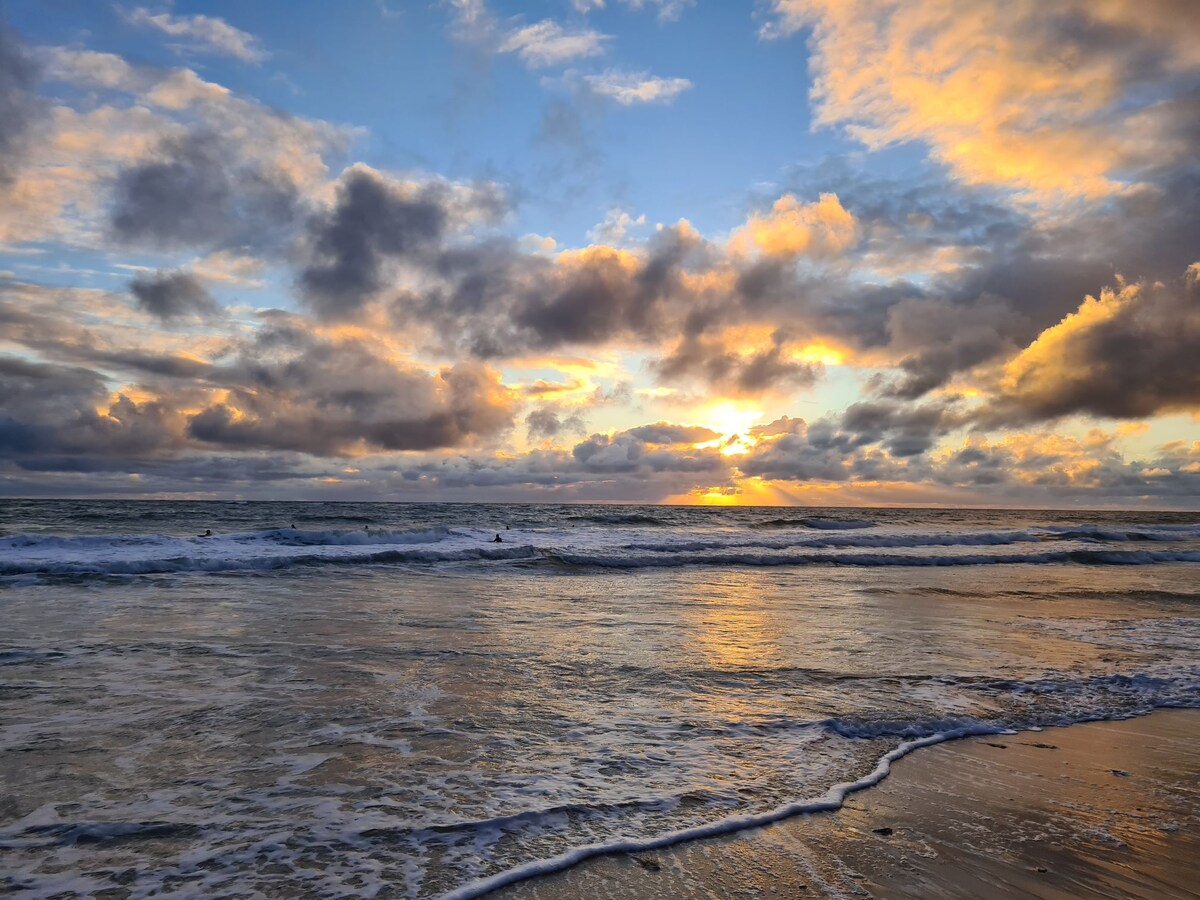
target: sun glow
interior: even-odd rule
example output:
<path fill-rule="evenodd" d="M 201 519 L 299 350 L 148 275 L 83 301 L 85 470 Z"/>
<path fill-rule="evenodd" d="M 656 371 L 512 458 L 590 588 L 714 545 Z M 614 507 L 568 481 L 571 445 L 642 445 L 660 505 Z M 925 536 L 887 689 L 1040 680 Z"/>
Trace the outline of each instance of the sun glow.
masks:
<path fill-rule="evenodd" d="M 757 443 L 746 435 L 749 428 L 761 420 L 763 413 L 761 409 L 740 405 L 731 401 L 722 401 L 703 408 L 699 419 L 708 428 L 720 435 L 718 438 L 693 445 L 698 449 L 719 448 L 722 455 L 729 456 L 748 453 Z"/>
<path fill-rule="evenodd" d="M 817 363 L 827 366 L 838 366 L 845 363 L 848 354 L 844 349 L 822 342 L 813 342 L 793 352 L 793 358 L 800 362 Z"/>
<path fill-rule="evenodd" d="M 740 434 L 761 420 L 763 414 L 762 410 L 754 407 L 740 405 L 731 401 L 722 401 L 706 407 L 702 412 L 700 419 L 706 426 L 725 437 Z"/>

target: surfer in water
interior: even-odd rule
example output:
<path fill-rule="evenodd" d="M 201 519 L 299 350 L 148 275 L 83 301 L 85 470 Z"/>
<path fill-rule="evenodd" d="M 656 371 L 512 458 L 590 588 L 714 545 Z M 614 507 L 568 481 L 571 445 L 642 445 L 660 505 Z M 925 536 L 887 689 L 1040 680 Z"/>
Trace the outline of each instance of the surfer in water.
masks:
<path fill-rule="evenodd" d="M 213 535 L 211 529 L 206 529 L 206 531 L 202 534 L 198 536 L 204 537 L 208 537 Z"/>
<path fill-rule="evenodd" d="M 503 540 L 499 534 L 497 533 L 495 537 L 492 542 L 494 543 L 498 543 L 503 542 Z"/>

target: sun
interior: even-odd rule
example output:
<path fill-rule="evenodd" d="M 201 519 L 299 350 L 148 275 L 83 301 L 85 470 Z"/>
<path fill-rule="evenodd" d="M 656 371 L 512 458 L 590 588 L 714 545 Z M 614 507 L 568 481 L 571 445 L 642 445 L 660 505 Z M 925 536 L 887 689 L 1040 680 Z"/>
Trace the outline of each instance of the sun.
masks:
<path fill-rule="evenodd" d="M 719 435 L 716 439 L 696 444 L 697 448 L 719 447 L 722 455 L 737 455 L 749 452 L 756 442 L 747 436 L 747 430 L 760 420 L 764 413 L 758 408 L 741 405 L 732 401 L 721 401 L 702 408 L 697 421 Z"/>
<path fill-rule="evenodd" d="M 763 413 L 761 409 L 740 405 L 732 401 L 721 401 L 705 408 L 702 412 L 701 420 L 705 425 L 724 437 L 742 433 L 758 422 L 762 417 Z"/>

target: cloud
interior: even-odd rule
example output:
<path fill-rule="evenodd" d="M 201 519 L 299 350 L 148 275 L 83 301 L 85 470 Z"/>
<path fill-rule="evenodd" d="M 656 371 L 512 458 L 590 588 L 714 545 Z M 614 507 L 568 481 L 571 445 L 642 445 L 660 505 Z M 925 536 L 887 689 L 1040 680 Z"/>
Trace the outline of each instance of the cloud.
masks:
<path fill-rule="evenodd" d="M 881 390 L 894 397 L 916 399 L 955 380 L 986 391 L 988 372 L 1076 309 L 1085 295 L 1096 294 L 1121 270 L 1140 280 L 1171 282 L 1195 259 L 1195 245 L 1187 239 L 1200 225 L 1200 169 L 1190 162 L 1165 160 L 1163 170 L 1147 173 L 1145 184 L 1085 210 L 1068 210 L 1048 221 L 1024 209 L 1006 207 L 996 189 L 961 185 L 934 171 L 901 182 L 868 175 L 841 162 L 797 170 L 792 191 L 807 194 L 818 183 L 835 190 L 843 207 L 854 216 L 858 238 L 829 271 L 822 278 L 800 276 L 766 258 L 743 271 L 738 315 L 771 315 L 803 335 L 806 328 L 855 348 L 858 358 L 897 369 L 886 371 Z"/>
<path fill-rule="evenodd" d="M 810 424 L 800 419 L 788 419 L 785 431 L 761 443 L 749 453 L 738 459 L 738 467 L 745 476 L 796 482 L 812 481 L 829 482 L 912 480 L 914 473 L 909 463 L 895 460 L 883 450 L 867 446 L 853 435 L 838 429 L 832 422 L 821 421 Z"/>
<path fill-rule="evenodd" d="M 1171 442 L 1161 447 L 1151 459 L 1127 459 L 1120 450 L 1116 434 L 1094 430 L 1082 438 L 1052 433 L 1010 433 L 996 439 L 971 434 L 961 445 L 906 457 L 843 429 L 830 419 L 810 423 L 787 417 L 763 430 L 754 429 L 761 442 L 736 462 L 743 477 L 762 478 L 789 485 L 814 484 L 837 488 L 837 493 L 827 492 L 822 496 L 851 498 L 857 503 L 908 501 L 924 496 L 940 502 L 977 503 L 983 500 L 1045 505 L 1049 498 L 1062 503 L 1130 502 L 1132 498 L 1186 501 L 1199 488 L 1200 443 Z"/>
<path fill-rule="evenodd" d="M 590 29 L 567 30 L 553 20 L 547 19 L 534 24 L 514 29 L 501 39 L 497 48 L 499 53 L 515 53 L 529 68 L 543 68 L 562 64 L 575 59 L 598 56 L 604 52 L 604 45 L 611 37 Z"/>
<path fill-rule="evenodd" d="M 434 280 L 422 289 L 400 292 L 390 306 L 391 313 L 403 327 L 431 327 L 447 345 L 447 352 L 467 353 L 483 358 L 511 357 L 574 345 L 594 347 L 623 336 L 645 342 L 656 332 L 676 283 L 678 261 L 687 251 L 686 240 L 674 231 L 660 233 L 645 256 L 602 245 L 560 252 L 552 257 L 523 251 L 511 240 L 495 239 L 446 248 L 431 256 L 425 274 Z"/>
<path fill-rule="evenodd" d="M 583 431 L 586 427 L 582 416 L 578 413 L 574 413 L 564 416 L 560 411 L 547 406 L 532 410 L 526 418 L 527 432 L 530 439 L 539 438 L 553 438 L 565 433 Z"/>
<path fill-rule="evenodd" d="M 38 116 L 40 105 L 33 92 L 38 76 L 38 67 L 18 37 L 0 20 L 0 188 L 13 179 L 15 168 L 24 151 L 30 127 Z"/>
<path fill-rule="evenodd" d="M 400 257 L 437 240 L 446 228 L 446 212 L 435 196 L 408 196 L 373 172 L 357 168 L 343 177 L 335 207 L 314 219 L 310 227 L 313 260 L 301 274 L 300 281 L 305 296 L 322 315 L 333 318 L 349 316 L 383 286 L 383 263 L 389 257 Z"/>
<path fill-rule="evenodd" d="M 302 196 L 286 174 L 240 157 L 238 150 L 212 131 L 199 130 L 163 140 L 152 159 L 125 169 L 118 178 L 111 218 L 112 231 L 120 240 L 141 242 L 160 247 L 197 246 L 212 248 L 267 245 L 298 219 Z"/>
<path fill-rule="evenodd" d="M 674 22 L 682 15 L 683 11 L 695 5 L 696 0 L 620 0 L 632 10 L 655 9 L 657 19 L 661 22 Z"/>
<path fill-rule="evenodd" d="M 152 274 L 139 274 L 130 282 L 130 289 L 141 309 L 165 322 L 184 317 L 210 317 L 219 314 L 220 307 L 195 275 L 189 272 L 179 270 L 169 271 L 160 270 Z"/>
<path fill-rule="evenodd" d="M 212 252 L 192 263 L 191 270 L 197 275 L 209 281 L 252 288 L 262 287 L 264 283 L 260 278 L 267 268 L 267 262 L 263 259 L 230 251 L 221 250 Z"/>
<path fill-rule="evenodd" d="M 806 27 L 813 28 L 814 98 L 818 125 L 840 125 L 872 149 L 913 140 L 928 143 L 934 155 L 970 184 L 999 184 L 1050 203 L 1062 197 L 1098 198 L 1113 194 L 1168 148 L 1156 133 L 1173 115 L 1162 102 L 1187 87 L 1187 77 L 1200 67 L 1200 20 L 1176 0 L 1093 2 L 1070 0 L 1049 7 L 1034 0 L 983 0 L 966 9 L 940 2 L 895 4 L 887 0 L 773 0 L 774 15 L 761 32 L 766 37 L 780 37 Z"/>
<path fill-rule="evenodd" d="M 68 467 L 89 465 L 85 459 L 128 451 L 140 462 L 152 455 L 218 449 L 224 452 L 284 451 L 322 456 L 471 447 L 483 440 L 498 441 L 511 426 L 522 399 L 482 363 L 466 361 L 429 370 L 396 354 L 387 343 L 360 331 L 324 333 L 299 316 L 270 311 L 249 334 L 226 331 L 215 341 L 200 330 L 166 340 L 164 333 L 121 324 L 88 327 L 47 315 L 56 304 L 70 315 L 85 310 L 79 292 L 17 287 L 13 303 L 0 302 L 0 339 L 23 346 L 28 353 L 73 360 L 72 366 L 1 355 L 0 390 L 7 390 L 3 426 L 10 457 L 32 466 L 26 455 L 40 453 L 72 458 Z M 207 311 L 206 295 L 182 273 L 168 271 L 135 281 L 140 306 L 165 317 Z M 111 295 L 89 292 L 98 304 Z M 137 381 L 122 384 L 121 373 Z M 123 385 L 111 394 L 109 384 Z"/>
<path fill-rule="evenodd" d="M 720 437 L 718 433 L 706 427 L 681 425 L 660 421 L 655 423 L 640 426 L 627 430 L 627 434 L 647 444 L 666 445 L 677 445 L 702 443 L 714 440 Z"/>
<path fill-rule="evenodd" d="M 606 213 L 604 220 L 587 233 L 588 239 L 594 243 L 604 243 L 612 245 L 618 245 L 623 243 L 632 229 L 646 225 L 646 218 L 644 214 L 634 217 L 628 211 L 617 208 L 612 208 Z"/>
<path fill-rule="evenodd" d="M 1121 455 L 1119 441 L 1063 443 L 1010 432 L 1067 416 L 1143 418 L 1200 409 L 1188 349 L 1197 345 L 1195 262 L 1200 219 L 1200 167 L 1189 153 L 1200 137 L 1195 48 L 1172 33 L 1164 5 L 1147 0 L 1146 21 L 1124 28 L 1124 3 L 1069 6 L 1076 20 L 1017 1 L 1009 22 L 989 2 L 946 20 L 935 10 L 892 4 L 881 17 L 858 23 L 814 0 L 798 14 L 813 33 L 822 116 L 875 147 L 906 140 L 928 144 L 932 159 L 897 179 L 871 175 L 869 154 L 789 170 L 745 200 L 750 214 L 727 231 L 702 234 L 684 220 L 641 233 L 642 218 L 614 209 L 581 248 L 503 233 L 519 212 L 497 185 L 343 165 L 349 130 L 273 111 L 187 69 L 158 69 L 90 50 L 51 48 L 0 56 L 0 103 L 33 117 L 0 117 L 0 159 L 12 160 L 0 214 L 0 237 L 98 250 L 89 270 L 57 268 L 58 258 L 14 257 L 0 281 L 0 331 L 14 404 L 5 408 L 6 472 L 156 471 L 159 485 L 234 458 L 281 479 L 338 476 L 319 459 L 353 456 L 366 484 L 434 491 L 537 490 L 554 497 L 662 498 L 713 483 L 733 489 L 756 476 L 866 490 L 884 484 L 1034 496 L 1040 483 L 1070 496 L 1090 488 L 1114 496 L 1183 496 L 1200 458 L 1185 448 Z M 503 43 L 529 65 L 607 42 L 594 30 L 495 21 L 481 3 L 457 2 L 459 22 L 491 54 Z M 704 426 L 645 420 L 726 400 L 778 412 L 827 374 L 836 379 L 812 401 L 847 407 L 746 431 L 735 445 Z M 661 78 L 618 70 L 560 75 L 577 106 L 666 99 Z M 912 72 L 908 58 L 864 59 L 856 86 L 832 63 L 850 26 L 889 51 L 927 54 L 929 69 Z M 280 288 L 265 296 L 302 313 L 232 308 L 226 316 L 205 287 L 215 284 Z M 1096 160 L 1063 156 L 1059 174 L 1042 172 L 1059 131 L 1096 137 Z M 20 282 L 45 269 L 53 280 L 86 276 L 113 290 L 54 289 Z M 604 372 L 553 365 L 566 355 L 604 359 Z M 1005 169 L 1009 135 L 1032 169 Z M 608 402 L 596 419 L 615 431 L 586 435 L 585 414 Z M 1048 65 L 1041 53 L 1061 29 L 1063 57 Z M 972 94 L 959 79 L 995 70 Z M 1067 194 L 1078 202 L 1053 205 L 1024 202 Z M 923 95 L 944 82 L 944 110 Z M 33 95 L 39 83 L 58 93 L 51 104 Z M 499 367 L 523 378 L 506 386 Z"/>
<path fill-rule="evenodd" d="M 582 76 L 591 93 L 611 99 L 625 107 L 641 103 L 670 103 L 682 92 L 692 87 L 692 82 L 681 77 L 665 78 L 652 75 L 648 72 L 632 72 L 609 69 L 602 73 Z"/>
<path fill-rule="evenodd" d="M 993 489 L 1000 484 L 1017 496 L 1052 496 L 1075 500 L 1101 496 L 1128 500 L 1133 497 L 1186 498 L 1200 488 L 1200 482 L 1188 468 L 1200 448 L 1176 441 L 1158 448 L 1157 455 L 1147 459 L 1125 459 L 1111 433 L 1094 430 L 1081 438 L 1061 434 L 1014 432 L 993 441 L 983 437 L 969 438 L 960 449 L 950 450 L 936 458 L 930 477 L 946 484 Z"/>
<path fill-rule="evenodd" d="M 656 17 L 660 23 L 672 22 L 677 20 L 685 10 L 695 5 L 695 0 L 618 0 L 627 8 L 634 11 L 650 9 L 656 10 Z M 577 13 L 586 14 L 594 10 L 606 8 L 606 0 L 571 0 L 572 6 Z"/>
<path fill-rule="evenodd" d="M 736 330 L 728 337 L 687 335 L 652 365 L 656 374 L 665 381 L 674 382 L 694 378 L 711 387 L 735 396 L 757 396 L 774 391 L 792 390 L 813 385 L 824 371 L 822 365 L 799 358 L 785 330 L 777 329 L 764 344 L 745 345 Z"/>
<path fill-rule="evenodd" d="M 1170 283 L 1120 283 L 1086 299 L 1078 310 L 1044 332 L 1005 366 L 998 391 L 983 415 L 984 420 L 1029 421 L 1079 413 L 1117 418 L 1138 418 L 1175 411 L 1200 411 L 1200 366 L 1195 355 L 1200 344 L 1200 264 L 1193 265 L 1183 277 Z"/>
<path fill-rule="evenodd" d="M 736 252 L 747 254 L 757 252 L 772 256 L 788 257 L 801 255 L 826 256 L 841 253 L 853 244 L 859 234 L 854 216 L 845 209 L 836 194 L 822 193 L 816 203 L 803 203 L 791 194 L 785 194 L 776 200 L 768 213 L 750 218 L 746 224 L 734 232 L 730 239 L 730 247 Z"/>
<path fill-rule="evenodd" d="M 810 275 L 823 267 L 853 229 L 852 220 L 832 197 L 815 203 L 788 205 L 787 213 L 797 212 L 807 233 L 780 247 L 767 243 L 773 256 L 730 254 L 726 248 L 703 239 L 687 222 L 659 229 L 648 241 L 627 249 L 602 244 L 550 254 L 525 252 L 513 240 L 491 239 L 435 248 L 431 245 L 405 260 L 415 269 L 386 307 L 400 327 L 429 328 L 443 341 L 447 352 L 467 353 L 483 358 L 501 358 L 569 347 L 595 347 L 620 344 L 670 351 L 651 367 L 662 378 L 696 378 L 741 393 L 812 383 L 822 370 L 818 362 L 800 355 L 822 314 L 806 303 L 804 286 L 797 282 L 795 264 L 802 259 Z M 755 326 L 754 343 L 734 346 L 738 338 L 725 331 L 741 324 Z M 669 341 L 674 334 L 683 334 L 683 341 Z"/>
<path fill-rule="evenodd" d="M 50 106 L 38 127 L 37 164 L 21 168 L 0 211 L 0 240 L 58 241 L 94 249 L 108 249 L 115 230 L 111 218 L 128 214 L 116 232 L 125 242 L 143 247 L 181 247 L 192 242 L 205 251 L 242 242 L 256 247 L 281 240 L 303 223 L 289 208 L 288 194 L 309 205 L 323 199 L 329 179 L 324 157 L 344 151 L 355 130 L 277 112 L 201 78 L 189 70 L 136 66 L 115 55 L 61 48 L 40 48 L 37 54 L 46 84 L 68 83 L 67 96 Z M 272 204 L 283 205 L 279 223 L 263 221 Z"/>
<path fill-rule="evenodd" d="M 503 213 L 505 200 L 493 186 L 463 186 L 441 181 L 401 182 L 360 164 L 348 169 L 340 179 L 334 205 L 309 221 L 309 260 L 300 274 L 299 282 L 306 301 L 324 318 L 352 318 L 386 283 L 386 265 L 435 247 L 447 233 L 473 221 L 494 219 Z"/>
<path fill-rule="evenodd" d="M 898 363 L 902 378 L 885 390 L 888 395 L 908 399 L 916 399 L 945 384 L 954 374 L 1016 350 L 1015 336 L 1029 330 L 1025 318 L 1000 299 L 986 294 L 973 303 L 950 303 L 943 299 L 913 298 L 902 300 L 889 308 L 887 323 L 891 352 L 904 355 Z"/>
<path fill-rule="evenodd" d="M 195 328 L 181 334 L 161 329 L 159 321 L 129 307 L 127 295 L 79 288 L 53 288 L 24 283 L 0 284 L 0 340 L 30 356 L 68 365 L 95 367 L 116 384 L 123 377 L 204 381 L 214 368 L 197 354 L 208 349 L 215 353 L 229 342 L 227 338 L 210 336 Z"/>
<path fill-rule="evenodd" d="M 186 40 L 189 50 L 233 57 L 245 62 L 258 63 L 265 59 L 267 54 L 262 50 L 256 37 L 231 25 L 223 19 L 204 15 L 176 16 L 166 12 L 154 14 L 144 7 L 138 7 L 124 13 L 126 20 L 136 26 L 156 29 L 169 36 Z"/>
<path fill-rule="evenodd" d="M 0 391 L 6 399 L 0 418 L 0 459 L 10 459 L 35 468 L 78 468 L 85 459 L 118 457 L 126 466 L 148 455 L 155 455 L 175 447 L 178 415 L 169 405 L 153 400 L 139 402 L 122 394 L 111 398 L 101 375 L 87 368 L 46 364 L 0 355 Z"/>
<path fill-rule="evenodd" d="M 232 361 L 212 374 L 213 382 L 226 385 L 224 394 L 189 417 L 187 431 L 190 439 L 231 449 L 295 450 L 317 455 L 350 455 L 374 450 L 405 451 L 469 445 L 481 437 L 496 437 L 511 426 L 520 398 L 501 383 L 499 375 L 479 363 L 468 361 L 440 368 L 435 375 L 390 356 L 384 348 L 357 336 L 326 337 L 306 329 L 303 319 L 288 316 L 262 327 Z"/>
<path fill-rule="evenodd" d="M 494 18 L 488 10 L 484 0 L 446 0 L 446 4 L 452 11 L 453 17 L 452 34 L 456 39 L 470 43 L 481 45 L 493 40 L 496 26 Z"/>
<path fill-rule="evenodd" d="M 955 402 L 931 402 L 915 406 L 883 401 L 861 401 L 850 405 L 841 416 L 841 428 L 850 435 L 853 446 L 878 444 L 884 447 L 893 458 L 903 458 L 917 456 L 931 449 L 940 437 L 969 421 L 968 414 L 956 408 Z"/>
<path fill-rule="evenodd" d="M 587 472 L 632 474 L 637 472 L 654 473 L 670 472 L 674 473 L 707 474 L 727 471 L 728 463 L 718 450 L 711 448 L 700 449 L 678 444 L 658 446 L 650 444 L 631 430 L 610 435 L 594 434 L 574 446 L 570 453 L 578 467 Z"/>

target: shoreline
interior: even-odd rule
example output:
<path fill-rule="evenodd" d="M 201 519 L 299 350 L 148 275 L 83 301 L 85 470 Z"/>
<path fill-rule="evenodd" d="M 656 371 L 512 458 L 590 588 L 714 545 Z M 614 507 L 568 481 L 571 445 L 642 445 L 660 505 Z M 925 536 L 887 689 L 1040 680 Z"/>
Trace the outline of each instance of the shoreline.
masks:
<path fill-rule="evenodd" d="M 874 771 L 858 781 L 836 786 L 817 800 L 788 804 L 769 812 L 642 841 L 582 848 L 469 885 L 446 896 L 458 900 L 484 896 L 507 900 L 556 900 L 593 894 L 612 898 L 766 896 L 955 896 L 968 895 L 1085 896 L 1200 897 L 1200 753 L 1200 709 L 1160 709 L 1143 716 L 1057 726 L 1040 731 L 952 733 L 906 742 L 883 757 Z"/>

